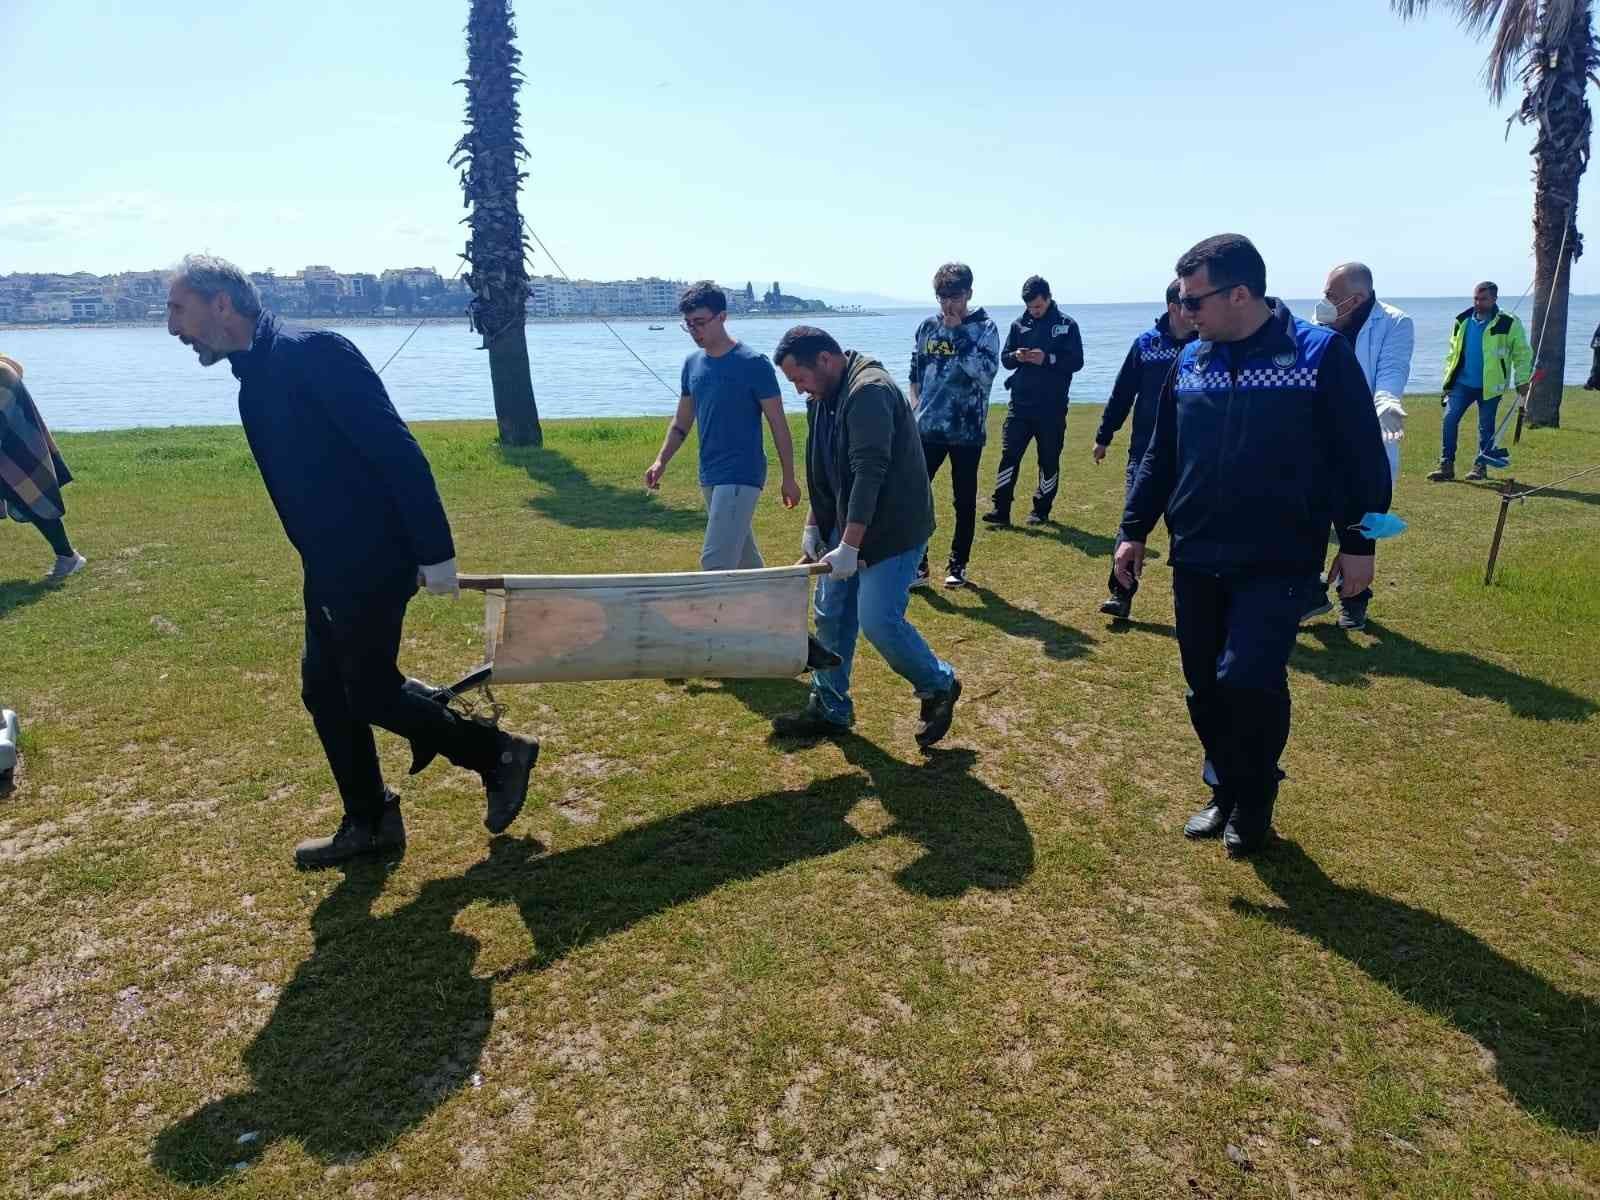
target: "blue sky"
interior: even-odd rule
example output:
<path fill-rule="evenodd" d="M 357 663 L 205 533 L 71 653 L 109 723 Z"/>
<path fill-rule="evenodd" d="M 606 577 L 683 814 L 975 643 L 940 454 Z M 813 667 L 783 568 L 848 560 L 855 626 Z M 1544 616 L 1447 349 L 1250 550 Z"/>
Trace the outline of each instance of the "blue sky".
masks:
<path fill-rule="evenodd" d="M 1380 295 L 1465 295 L 1478 277 L 1520 294 L 1531 272 L 1529 133 L 1488 104 L 1478 76 L 1485 50 L 1444 15 L 1402 25 L 1383 0 L 1314 5 L 1272 0 L 1126 4 L 747 2 L 743 4 L 662 3 L 519 4 L 525 140 L 532 154 L 522 210 L 570 273 L 602 278 L 647 274 L 825 285 L 923 300 L 937 264 L 958 257 L 974 266 L 979 300 L 1011 303 L 1023 276 L 1039 270 L 1067 301 L 1146 300 L 1164 287 L 1177 254 L 1202 236 L 1227 229 L 1250 234 L 1267 258 L 1271 288 L 1289 296 L 1315 295 L 1332 263 L 1359 257 L 1374 267 Z M 205 248 L 258 270 L 326 263 L 346 272 L 418 263 L 453 270 L 462 239 L 460 190 L 446 159 L 461 125 L 465 0 L 321 0 L 206 7 L 140 0 L 71 7 L 52 0 L 0 0 L 0 44 L 6 47 L 4 182 L 0 182 L 0 271 L 146 269 Z M 1576 264 L 1575 290 L 1600 292 L 1600 253 Z M 1586 180 L 1579 223 L 1587 229 L 1597 196 Z"/>

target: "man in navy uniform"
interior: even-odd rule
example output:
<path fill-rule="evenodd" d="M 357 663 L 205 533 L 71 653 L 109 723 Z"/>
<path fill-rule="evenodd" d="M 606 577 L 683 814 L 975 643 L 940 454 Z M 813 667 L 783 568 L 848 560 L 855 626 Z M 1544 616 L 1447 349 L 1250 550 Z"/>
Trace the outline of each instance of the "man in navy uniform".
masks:
<path fill-rule="evenodd" d="M 331 332 L 293 329 L 262 308 L 255 286 L 234 264 L 211 256 L 186 257 L 172 281 L 168 301 L 168 331 L 194 350 L 203 367 L 228 359 L 240 385 L 238 406 L 245 434 L 286 533 L 303 559 L 306 620 L 301 695 L 322 741 L 345 812 L 336 834 L 299 843 L 294 853 L 297 866 L 315 868 L 404 849 L 405 836 L 396 795 L 385 787 L 372 733 L 374 724 L 410 740 L 419 764 L 438 754 L 481 775 L 487 795 L 485 825 L 495 834 L 507 828 L 523 806 L 538 742 L 463 718 L 431 697 L 431 688 L 406 681 L 396 666 L 405 611 L 420 582 L 435 594 L 458 595 L 455 554 L 449 525 L 426 459 L 368 362 L 348 340 Z"/>
<path fill-rule="evenodd" d="M 1159 394 L 1183 346 L 1196 337 L 1193 326 L 1179 302 L 1179 280 L 1173 279 L 1166 291 L 1166 311 L 1151 328 L 1135 338 L 1116 378 L 1111 395 L 1104 408 L 1091 454 L 1096 465 L 1103 461 L 1115 435 L 1131 414 L 1132 418 L 1125 481 L 1125 500 L 1130 491 L 1153 430 Z M 1136 580 L 1130 589 L 1120 585 L 1113 568 L 1108 579 L 1109 597 L 1100 605 L 1100 611 L 1117 619 L 1127 619 L 1131 612 L 1131 603 L 1138 585 Z"/>
<path fill-rule="evenodd" d="M 1388 511 L 1392 480 L 1372 396 L 1350 343 L 1334 331 L 1299 321 L 1266 294 L 1266 266 L 1252 242 L 1238 234 L 1221 234 L 1198 243 L 1177 262 L 1181 304 L 1200 336 L 1184 348 L 1161 394 L 1151 441 L 1126 504 L 1114 566 L 1119 582 L 1129 589 L 1142 571 L 1146 535 L 1164 515 L 1170 532 L 1177 633 L 1191 719 L 1216 778 L 1212 803 L 1189 819 L 1184 834 L 1195 838 L 1221 835 L 1229 855 L 1246 855 L 1262 847 L 1269 835 L 1291 716 L 1286 665 L 1308 597 L 1317 595 L 1329 524 L 1339 531 L 1340 550 L 1329 572 L 1341 578 L 1341 595 L 1353 596 L 1371 584 L 1374 546 L 1357 528 L 1366 514 Z"/>

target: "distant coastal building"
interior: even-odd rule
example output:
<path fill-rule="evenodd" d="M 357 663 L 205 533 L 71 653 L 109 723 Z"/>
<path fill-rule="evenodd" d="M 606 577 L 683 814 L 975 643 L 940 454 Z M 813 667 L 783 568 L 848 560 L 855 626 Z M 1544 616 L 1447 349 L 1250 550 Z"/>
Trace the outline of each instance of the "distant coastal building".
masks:
<path fill-rule="evenodd" d="M 326 264 L 311 264 L 289 275 L 269 270 L 248 273 L 267 306 L 287 317 L 462 316 L 471 297 L 461 278 L 446 280 L 432 267 L 387 268 L 377 274 L 341 272 Z M 168 274 L 166 270 L 127 271 L 102 277 L 86 273 L 63 275 L 26 273 L 0 276 L 0 323 L 84 323 L 164 320 Z M 531 278 L 527 311 L 532 319 L 599 317 L 653 317 L 673 315 L 687 281 L 653 276 L 613 281 L 575 280 L 544 274 Z M 827 311 L 825 304 L 783 294 L 777 283 L 758 301 L 752 282 L 724 285 L 730 313 Z"/>

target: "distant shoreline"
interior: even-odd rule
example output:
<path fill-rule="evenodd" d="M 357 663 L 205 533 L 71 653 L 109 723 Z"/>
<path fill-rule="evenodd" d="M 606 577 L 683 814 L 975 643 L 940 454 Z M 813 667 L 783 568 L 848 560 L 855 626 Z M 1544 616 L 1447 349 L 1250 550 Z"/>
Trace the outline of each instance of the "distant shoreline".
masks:
<path fill-rule="evenodd" d="M 316 328 L 335 326 L 403 326 L 452 324 L 467 325 L 463 315 L 410 317 L 334 316 L 319 315 L 310 317 L 285 317 L 289 323 Z M 114 321 L 0 322 L 0 330 L 11 331 L 122 329 L 137 328 L 165 328 L 162 320 L 118 320 Z M 527 325 L 550 325 L 591 323 L 676 324 L 678 318 L 661 314 L 646 316 L 628 314 L 611 316 L 575 315 L 556 317 L 528 317 Z M 805 312 L 749 312 L 728 314 L 733 321 L 746 320 L 804 319 L 810 317 L 878 317 L 885 314 L 875 310 L 845 311 L 831 308 Z"/>

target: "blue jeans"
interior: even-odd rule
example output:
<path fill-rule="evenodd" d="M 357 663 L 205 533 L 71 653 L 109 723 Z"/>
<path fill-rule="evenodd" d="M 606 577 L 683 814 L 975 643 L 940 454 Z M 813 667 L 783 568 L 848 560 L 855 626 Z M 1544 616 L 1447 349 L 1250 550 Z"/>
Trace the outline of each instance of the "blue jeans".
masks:
<path fill-rule="evenodd" d="M 1477 403 L 1479 433 L 1477 454 L 1486 454 L 1493 450 L 1497 413 L 1500 397 L 1484 398 L 1482 389 L 1456 383 L 1449 392 L 1443 419 L 1441 464 L 1453 464 L 1456 456 L 1459 425 L 1468 408 Z"/>
<path fill-rule="evenodd" d="M 849 688 L 858 633 L 863 633 L 894 671 L 911 683 L 917 695 L 924 698 L 950 689 L 956 677 L 950 665 L 939 659 L 905 616 L 911 586 L 926 549 L 925 544 L 865 567 L 843 582 L 826 576 L 818 582 L 813 600 L 817 640 L 843 660 L 838 667 L 813 671 L 812 696 L 829 720 L 851 725 L 854 714 Z"/>

